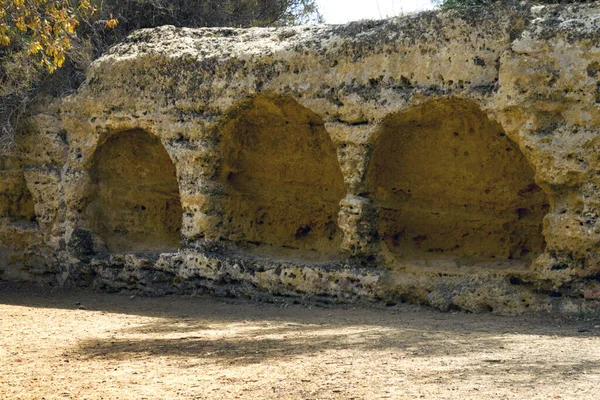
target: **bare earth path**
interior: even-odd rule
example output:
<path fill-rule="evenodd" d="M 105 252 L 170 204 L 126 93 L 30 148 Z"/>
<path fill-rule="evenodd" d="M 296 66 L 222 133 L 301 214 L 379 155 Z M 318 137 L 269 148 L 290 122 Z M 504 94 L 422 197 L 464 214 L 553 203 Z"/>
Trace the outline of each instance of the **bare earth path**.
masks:
<path fill-rule="evenodd" d="M 0 282 L 0 399 L 420 399 L 600 399 L 600 322 L 591 320 L 567 321 L 533 318 L 511 318 L 488 315 L 444 314 L 421 308 L 401 305 L 382 309 L 341 306 L 322 308 L 293 305 L 288 307 L 237 300 L 184 297 L 142 298 L 119 294 L 102 294 L 84 291 L 65 292 Z"/>

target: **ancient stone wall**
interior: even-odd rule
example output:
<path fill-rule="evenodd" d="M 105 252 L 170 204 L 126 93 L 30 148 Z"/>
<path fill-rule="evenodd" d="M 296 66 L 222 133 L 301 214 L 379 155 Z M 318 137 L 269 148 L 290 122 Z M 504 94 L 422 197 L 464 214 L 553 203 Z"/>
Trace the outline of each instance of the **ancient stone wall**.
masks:
<path fill-rule="evenodd" d="M 18 154 L 1 164 L 0 278 L 34 280 L 66 285 L 89 285 L 108 290 L 130 289 L 151 293 L 207 291 L 272 298 L 278 294 L 322 301 L 386 300 L 418 302 L 446 310 L 451 308 L 502 313 L 543 312 L 597 312 L 600 304 L 599 259 L 600 231 L 600 4 L 561 6 L 523 5 L 456 12 L 429 12 L 383 21 L 366 21 L 337 26 L 307 26 L 271 29 L 180 29 L 169 27 L 138 31 L 91 66 L 85 84 L 69 98 L 41 100 L 21 129 Z"/>

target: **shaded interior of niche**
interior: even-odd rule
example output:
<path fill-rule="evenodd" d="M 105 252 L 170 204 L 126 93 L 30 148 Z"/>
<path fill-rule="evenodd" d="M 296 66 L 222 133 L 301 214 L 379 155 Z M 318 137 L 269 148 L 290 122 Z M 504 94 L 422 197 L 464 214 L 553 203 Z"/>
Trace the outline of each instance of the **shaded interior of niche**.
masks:
<path fill-rule="evenodd" d="M 303 107 L 293 99 L 284 97 L 257 97 L 236 110 L 221 131 L 222 162 L 218 178 L 225 189 L 221 210 L 223 214 L 222 239 L 260 246 L 270 245 L 283 251 L 287 249 L 315 250 L 324 254 L 337 254 L 341 241 L 341 233 L 337 225 L 339 202 L 345 195 L 345 186 L 337 158 L 336 149 L 324 127 L 323 121 L 314 113 Z"/>
<path fill-rule="evenodd" d="M 94 155 L 90 172 L 92 181 L 92 190 L 86 213 L 91 227 L 103 240 L 109 251 L 169 251 L 179 248 L 182 213 L 176 170 L 167 152 L 158 138 L 145 131 L 137 129 L 117 133 L 112 135 L 98 147 Z"/>
<path fill-rule="evenodd" d="M 542 220 L 550 207 L 545 194 L 534 182 L 534 173 L 516 144 L 507 137 L 499 124 L 491 120 L 472 102 L 465 100 L 447 99 L 432 101 L 391 116 L 385 120 L 373 153 L 368 175 L 369 189 L 380 210 L 379 234 L 389 250 L 407 259 L 452 258 L 464 261 L 499 260 L 530 260 L 543 251 L 545 244 L 542 232 Z"/>
<path fill-rule="evenodd" d="M 1 188 L 0 197 L 0 217 L 8 218 L 14 222 L 36 222 L 36 217 L 34 206 L 34 200 L 32 195 L 27 186 L 24 175 L 21 171 L 12 171 L 0 171 Z"/>

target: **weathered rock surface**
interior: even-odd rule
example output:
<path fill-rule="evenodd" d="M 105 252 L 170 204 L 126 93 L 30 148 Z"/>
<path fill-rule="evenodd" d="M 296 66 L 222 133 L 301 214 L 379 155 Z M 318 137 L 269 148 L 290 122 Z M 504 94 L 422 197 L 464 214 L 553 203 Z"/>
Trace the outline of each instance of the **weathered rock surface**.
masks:
<path fill-rule="evenodd" d="M 367 21 L 338 26 L 307 26 L 273 29 L 179 29 L 169 26 L 137 32 L 92 65 L 86 82 L 74 96 L 42 102 L 23 125 L 18 154 L 1 164 L 0 278 L 33 280 L 160 293 L 201 290 L 265 297 L 287 295 L 331 301 L 386 300 L 424 303 L 446 310 L 452 308 L 503 313 L 542 312 L 598 312 L 600 306 L 600 3 L 566 6 L 517 6 L 456 12 L 431 12 L 383 21 Z"/>

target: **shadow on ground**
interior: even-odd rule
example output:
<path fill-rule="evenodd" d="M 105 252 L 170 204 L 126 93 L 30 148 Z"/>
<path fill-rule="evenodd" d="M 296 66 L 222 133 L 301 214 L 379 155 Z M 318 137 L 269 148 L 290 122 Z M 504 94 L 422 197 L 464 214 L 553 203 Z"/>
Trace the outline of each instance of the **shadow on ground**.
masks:
<path fill-rule="evenodd" d="M 102 359 L 115 361 L 161 357 L 181 359 L 191 367 L 201 362 L 238 366 L 275 362 L 342 350 L 361 352 L 375 356 L 384 352 L 393 352 L 398 358 L 411 359 L 434 357 L 469 357 L 468 363 L 476 364 L 468 370 L 447 370 L 448 375 L 459 377 L 468 374 L 498 371 L 519 374 L 524 382 L 542 377 L 557 378 L 600 372 L 599 363 L 584 360 L 544 363 L 543 349 L 536 349 L 536 338 L 567 337 L 597 339 L 600 334 L 597 321 L 553 319 L 538 317 L 500 317 L 487 314 L 443 313 L 417 306 L 400 305 L 383 309 L 370 307 L 334 306 L 315 308 L 300 305 L 280 306 L 247 300 L 173 296 L 158 298 L 140 298 L 129 295 L 98 293 L 78 290 L 68 291 L 0 282 L 0 303 L 28 307 L 71 309 L 78 312 L 93 311 L 150 317 L 151 321 L 124 327 L 109 336 L 81 340 L 69 355 L 81 360 Z M 531 352 L 540 351 L 539 355 L 523 360 L 518 357 L 490 357 L 512 346 L 515 340 L 524 341 L 531 341 Z"/>

